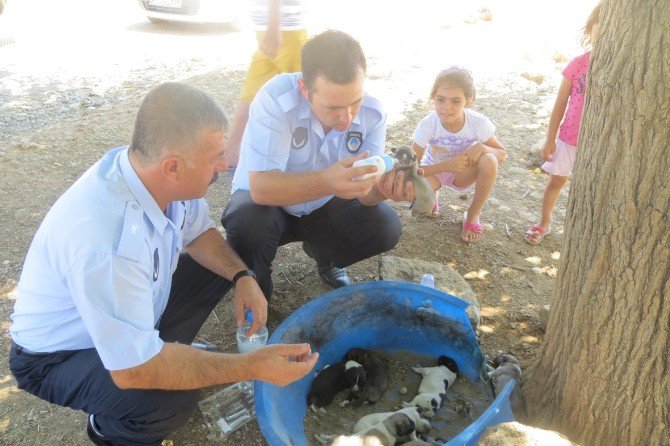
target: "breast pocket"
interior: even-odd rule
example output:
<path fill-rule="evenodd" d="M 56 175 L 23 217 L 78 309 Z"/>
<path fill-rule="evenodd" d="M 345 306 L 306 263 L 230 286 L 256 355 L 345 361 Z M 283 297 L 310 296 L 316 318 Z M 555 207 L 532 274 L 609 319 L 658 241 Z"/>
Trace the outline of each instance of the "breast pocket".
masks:
<path fill-rule="evenodd" d="M 293 130 L 291 136 L 289 157 L 287 163 L 287 171 L 300 171 L 304 170 L 306 164 L 308 164 L 310 160 L 310 154 L 309 133 L 307 127 L 298 127 Z"/>

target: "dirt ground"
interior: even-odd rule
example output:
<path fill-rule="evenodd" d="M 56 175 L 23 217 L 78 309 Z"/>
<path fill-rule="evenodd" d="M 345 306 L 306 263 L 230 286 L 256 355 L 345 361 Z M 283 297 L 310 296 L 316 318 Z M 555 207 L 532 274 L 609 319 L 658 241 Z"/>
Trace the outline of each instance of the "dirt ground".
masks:
<path fill-rule="evenodd" d="M 457 63 L 473 70 L 477 84 L 477 98 L 473 108 L 490 117 L 497 127 L 496 135 L 508 149 L 508 156 L 481 218 L 490 228 L 477 243 L 466 244 L 460 240 L 461 217 L 473 193 L 440 192 L 441 213 L 437 219 L 415 219 L 403 215 L 403 236 L 391 255 L 446 263 L 466 277 L 482 306 L 482 320 L 479 336 L 482 348 L 489 356 L 505 350 L 517 355 L 525 369 L 530 366 L 544 336 L 536 313 L 539 307 L 549 302 L 560 255 L 568 187 L 564 188 L 555 211 L 553 231 L 539 246 L 527 245 L 522 234 L 536 220 L 546 179 L 529 150 L 543 136 L 565 59 L 578 54 L 576 44 L 581 18 L 572 17 L 557 39 L 551 17 L 538 17 L 534 23 L 519 13 L 537 8 L 530 2 L 522 2 L 511 11 L 492 1 L 461 9 L 452 14 L 427 14 L 420 33 L 387 32 L 396 28 L 402 30 L 403 14 L 385 24 L 385 30 L 360 27 L 343 13 L 338 21 L 314 20 L 313 34 L 326 27 L 344 29 L 360 39 L 368 57 L 368 89 L 387 103 L 389 115 L 388 146 L 410 143 L 415 124 L 431 110 L 426 98 L 438 69 Z M 254 46 L 251 32 L 223 36 L 228 45 L 241 47 L 241 53 L 226 64 L 217 53 L 208 58 L 197 43 L 210 37 L 190 28 L 171 28 L 167 30 L 193 41 L 193 54 L 168 63 L 151 63 L 111 76 L 94 72 L 80 77 L 55 72 L 38 75 L 21 71 L 21 55 L 11 45 L 0 48 L 0 67 L 0 168 L 5 177 L 0 190 L 0 313 L 0 352 L 9 351 L 8 328 L 22 263 L 33 235 L 48 209 L 67 187 L 108 149 L 128 143 L 137 107 L 144 93 L 158 80 L 181 79 L 211 92 L 231 114 L 244 76 L 244 64 Z M 0 357 L 0 444 L 11 446 L 34 444 L 86 444 L 85 414 L 47 404 L 17 389 L 3 353 Z M 317 279 L 316 268 L 297 243 L 280 248 L 274 267 L 275 292 L 271 305 L 269 330 L 313 297 L 329 290 Z M 198 335 L 200 340 L 210 342 L 229 352 L 235 350 L 234 325 L 229 297 L 224 298 Z M 170 437 L 175 445 L 209 445 L 200 413 L 195 413 L 189 423 Z M 227 174 L 211 187 L 207 196 L 213 220 L 218 221 L 229 196 L 231 175 Z M 232 435 L 223 444 L 265 444 L 255 421 Z M 378 279 L 378 257 L 351 266 L 350 275 L 355 282 Z M 129 26 L 126 30 L 155 38 L 153 25 L 143 23 Z M 428 9 L 442 3 L 426 1 Z M 589 10 L 577 2 L 579 11 Z"/>

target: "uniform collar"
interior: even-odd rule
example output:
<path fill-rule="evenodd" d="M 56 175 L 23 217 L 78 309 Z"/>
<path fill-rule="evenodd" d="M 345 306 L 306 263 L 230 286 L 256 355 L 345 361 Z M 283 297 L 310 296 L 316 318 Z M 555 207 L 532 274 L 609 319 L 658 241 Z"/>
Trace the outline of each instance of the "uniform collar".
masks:
<path fill-rule="evenodd" d="M 131 192 L 144 212 L 151 222 L 154 227 L 159 233 L 162 236 L 166 226 L 171 223 L 170 221 L 160 209 L 158 205 L 145 186 L 130 163 L 128 152 L 128 147 L 120 153 L 120 166 L 121 172 Z"/>

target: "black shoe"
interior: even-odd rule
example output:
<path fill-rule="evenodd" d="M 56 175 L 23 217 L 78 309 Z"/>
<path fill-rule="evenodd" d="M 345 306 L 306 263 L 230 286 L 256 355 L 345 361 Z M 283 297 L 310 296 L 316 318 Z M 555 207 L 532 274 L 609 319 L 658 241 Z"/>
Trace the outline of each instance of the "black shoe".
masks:
<path fill-rule="evenodd" d="M 334 288 L 338 288 L 350 285 L 350 281 L 346 269 L 329 266 L 318 266 L 318 273 L 323 282 Z M 315 260 L 314 255 L 310 245 L 307 241 L 302 241 L 302 247 L 307 256 Z"/>
<path fill-rule="evenodd" d="M 94 445 L 99 446 L 114 446 L 112 442 L 105 439 L 97 430 L 93 425 L 94 421 L 94 415 L 90 414 L 87 421 L 87 433 L 89 438 Z"/>
<path fill-rule="evenodd" d="M 312 259 L 314 259 L 314 256 L 310 246 L 308 242 L 307 241 L 303 241 L 302 244 L 303 251 L 307 254 L 306 255 Z"/>
<path fill-rule="evenodd" d="M 321 279 L 328 285 L 334 288 L 339 288 L 350 285 L 350 282 L 346 268 L 341 268 L 326 266 L 328 267 L 318 267 L 318 273 Z"/>

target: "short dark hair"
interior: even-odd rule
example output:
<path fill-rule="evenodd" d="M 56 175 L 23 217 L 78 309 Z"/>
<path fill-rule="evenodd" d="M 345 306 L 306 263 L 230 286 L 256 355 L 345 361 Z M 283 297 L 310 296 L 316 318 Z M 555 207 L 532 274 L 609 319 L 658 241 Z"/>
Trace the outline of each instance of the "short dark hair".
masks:
<path fill-rule="evenodd" d="M 343 32 L 335 30 L 328 30 L 307 41 L 302 49 L 301 58 L 302 76 L 303 80 L 308 87 L 312 86 L 317 77 L 322 76 L 331 82 L 340 85 L 347 84 L 355 80 L 359 69 L 366 71 L 366 59 L 359 42 L 349 35 Z"/>
<path fill-rule="evenodd" d="M 146 161 L 156 161 L 165 155 L 164 151 L 165 147 L 171 147 L 182 153 L 189 152 L 199 144 L 202 130 L 208 130 L 215 131 L 228 129 L 229 120 L 227 115 L 220 104 L 209 94 L 195 87 L 179 82 L 167 82 L 158 85 L 150 90 L 140 105 L 135 124 L 130 150 L 140 155 Z"/>

